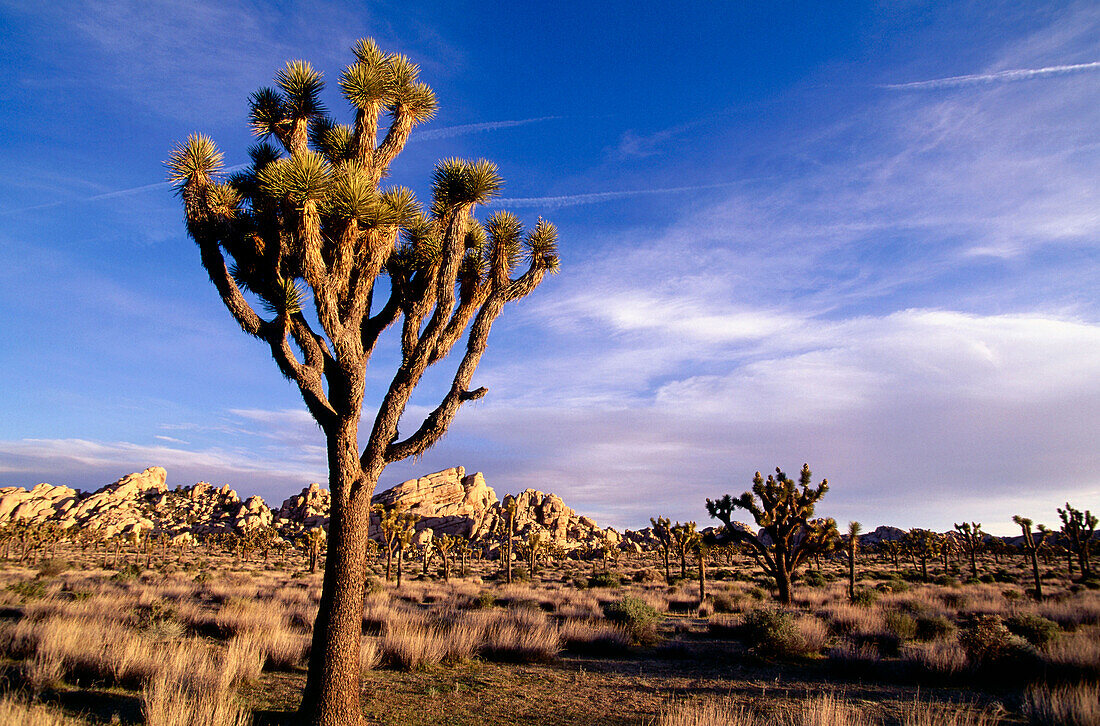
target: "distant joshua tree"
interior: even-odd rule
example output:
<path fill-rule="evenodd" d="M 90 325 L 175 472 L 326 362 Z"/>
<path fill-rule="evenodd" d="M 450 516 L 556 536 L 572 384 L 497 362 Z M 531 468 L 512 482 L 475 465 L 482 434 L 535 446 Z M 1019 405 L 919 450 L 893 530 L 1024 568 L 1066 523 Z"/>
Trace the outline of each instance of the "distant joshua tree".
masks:
<path fill-rule="evenodd" d="M 307 534 L 307 542 L 309 549 L 309 569 L 310 573 L 315 573 L 319 562 L 321 548 L 325 540 L 325 531 L 319 527 L 313 527 Z"/>
<path fill-rule="evenodd" d="M 650 518 L 653 535 L 657 538 L 661 551 L 666 578 L 666 583 L 671 583 L 670 564 L 670 552 L 672 544 L 671 523 L 669 519 L 665 517 Z"/>
<path fill-rule="evenodd" d="M 680 561 L 681 571 L 681 578 L 687 578 L 686 567 L 687 557 L 700 536 L 696 530 L 696 522 L 690 522 L 682 523 L 678 522 L 670 530 L 671 533 L 672 545 Z"/>
<path fill-rule="evenodd" d="M 941 554 L 942 542 L 940 536 L 936 533 L 926 529 L 916 528 L 907 531 L 904 540 L 904 544 L 910 555 L 919 561 L 921 568 L 921 574 L 924 579 L 928 580 L 928 572 L 927 563 L 929 559 L 933 559 Z"/>
<path fill-rule="evenodd" d="M 457 537 L 445 534 L 442 534 L 435 537 L 433 541 L 435 548 L 439 551 L 443 564 L 443 574 L 445 582 L 449 582 L 450 568 L 450 559 L 454 550 L 458 547 L 459 542 Z"/>
<path fill-rule="evenodd" d="M 501 539 L 501 557 L 504 561 L 506 572 L 506 582 L 512 583 L 513 578 L 512 569 L 513 546 L 516 529 L 516 521 L 518 506 L 515 496 L 509 494 L 505 496 L 501 503 L 501 517 L 498 521 L 496 534 Z"/>
<path fill-rule="evenodd" d="M 1077 557 L 1082 579 L 1088 579 L 1091 575 L 1090 551 L 1098 520 L 1088 509 L 1083 512 L 1074 508 L 1067 502 L 1064 508 L 1057 509 L 1062 524 L 1061 531 L 1066 541 L 1065 546 L 1074 553 Z"/>
<path fill-rule="evenodd" d="M 844 550 L 848 563 L 849 574 L 848 595 L 851 601 L 855 601 L 855 572 L 856 556 L 859 546 L 859 535 L 863 526 L 857 521 L 849 522 L 848 532 L 844 542 Z"/>
<path fill-rule="evenodd" d="M 775 580 L 780 603 L 791 605 L 794 575 L 807 558 L 828 547 L 837 539 L 838 533 L 833 518 L 813 520 L 815 504 L 828 492 L 828 483 L 825 479 L 815 488 L 811 487 L 812 475 L 808 465 L 803 464 L 798 485 L 779 469 L 765 481 L 758 472 L 754 475 L 752 491 L 743 493 L 737 500 L 728 495 L 717 501 L 707 499 L 706 505 L 709 515 L 723 522 L 727 536 L 748 546 L 754 558 L 768 576 Z M 764 538 L 733 525 L 732 515 L 735 508 L 746 509 L 762 529 Z"/>
<path fill-rule="evenodd" d="M 1041 524 L 1036 527 L 1041 536 L 1037 543 L 1032 532 L 1032 520 L 1014 514 L 1013 521 L 1022 528 L 1024 550 L 1030 557 L 1033 573 L 1035 599 L 1040 602 L 1043 600 L 1042 584 L 1041 580 L 1037 552 L 1051 531 Z"/>
<path fill-rule="evenodd" d="M 403 55 L 385 52 L 371 39 L 358 40 L 339 84 L 352 116 L 348 125 L 326 113 L 322 75 L 303 60 L 290 61 L 276 76 L 274 86 L 257 90 L 250 98 L 250 126 L 263 141 L 250 149 L 251 164 L 225 179 L 221 153 L 209 137 L 196 134 L 173 150 L 167 165 L 183 203 L 188 233 L 197 244 L 201 261 L 222 301 L 240 328 L 266 345 L 281 373 L 295 384 L 326 439 L 332 500 L 329 550 L 299 721 L 327 726 L 361 721 L 359 653 L 362 599 L 371 497 L 386 466 L 424 453 L 444 435 L 462 405 L 488 392 L 471 385 L 493 325 L 508 303 L 524 298 L 558 267 L 557 231 L 542 219 L 528 232 L 517 216 L 501 210 L 479 223 L 474 211 L 498 195 L 503 183 L 496 166 L 488 161 L 443 160 L 435 166 L 431 203 L 423 207 L 408 188 L 383 185 L 416 125 L 432 119 L 438 104 L 433 90 L 419 80 L 419 68 Z M 376 405 L 363 448 L 358 447 L 368 365 L 382 334 L 393 326 L 400 332 L 396 371 Z M 398 434 L 411 396 L 429 368 L 445 359 L 464 338 L 453 374 L 440 403 L 404 439 Z"/>
<path fill-rule="evenodd" d="M 962 547 L 969 557 L 971 568 L 971 574 L 973 578 L 977 579 L 978 575 L 976 560 L 977 552 L 982 548 L 985 534 L 982 530 L 982 523 L 971 522 L 969 523 L 965 522 L 961 524 L 955 522 L 954 527 L 955 531 L 959 533 Z"/>

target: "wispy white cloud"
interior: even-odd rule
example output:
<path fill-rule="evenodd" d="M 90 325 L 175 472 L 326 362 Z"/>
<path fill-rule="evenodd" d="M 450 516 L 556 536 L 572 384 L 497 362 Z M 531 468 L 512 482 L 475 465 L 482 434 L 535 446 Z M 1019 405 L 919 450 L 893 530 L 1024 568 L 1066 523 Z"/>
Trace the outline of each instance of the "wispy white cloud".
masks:
<path fill-rule="evenodd" d="M 892 84 L 883 84 L 883 88 L 894 90 L 928 90 L 997 83 L 1014 82 L 1100 70 L 1100 62 L 1090 62 L 1086 63 L 1057 65 L 1031 69 L 1017 69 L 949 77 Z"/>

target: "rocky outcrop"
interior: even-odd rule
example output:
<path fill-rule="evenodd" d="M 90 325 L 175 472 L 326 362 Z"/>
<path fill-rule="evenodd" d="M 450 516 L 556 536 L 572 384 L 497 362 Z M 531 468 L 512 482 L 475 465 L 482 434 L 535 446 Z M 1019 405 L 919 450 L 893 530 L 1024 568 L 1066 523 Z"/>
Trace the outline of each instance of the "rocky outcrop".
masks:
<path fill-rule="evenodd" d="M 205 482 L 168 492 L 166 469 L 159 467 L 150 467 L 142 472 L 130 474 L 90 494 L 83 494 L 68 487 L 40 484 L 29 491 L 12 487 L 0 489 L 0 522 L 25 520 L 34 523 L 55 522 L 63 529 L 78 527 L 94 530 L 104 536 L 140 534 L 151 531 L 163 532 L 174 538 L 184 533 L 195 534 L 240 531 L 272 524 L 272 514 L 260 497 L 252 497 L 242 504 L 236 492 L 227 485 L 216 488 Z"/>
<path fill-rule="evenodd" d="M 481 472 L 467 476 L 463 467 L 455 467 L 407 481 L 375 495 L 372 502 L 386 506 L 399 505 L 404 509 L 420 516 L 416 526 L 418 530 L 430 529 L 435 534 L 446 534 L 475 537 L 485 530 L 487 517 L 498 500 L 494 490 L 488 486 Z M 371 536 L 376 538 L 379 515 L 373 513 L 371 521 Z"/>
<path fill-rule="evenodd" d="M 16 520 L 38 523 L 54 521 L 62 528 L 80 527 L 98 531 L 101 535 L 163 533 L 176 542 L 193 541 L 196 536 L 247 531 L 261 527 L 274 527 L 283 537 L 293 537 L 316 527 L 327 528 L 331 504 L 331 494 L 315 482 L 287 499 L 273 512 L 258 495 L 242 501 L 235 490 L 226 485 L 218 487 L 206 482 L 168 490 L 166 470 L 160 467 L 128 475 L 88 495 L 68 487 L 40 484 L 29 491 L 20 487 L 0 488 L 0 523 Z M 468 475 L 463 467 L 455 467 L 406 481 L 375 495 L 373 503 L 399 506 L 418 515 L 416 542 L 430 542 L 435 535 L 448 534 L 486 540 L 492 550 L 493 533 L 502 520 L 501 503 L 481 472 Z M 554 545 L 567 550 L 606 544 L 635 548 L 613 529 L 600 529 L 593 519 L 577 514 L 557 495 L 529 488 L 516 496 L 516 534 L 523 539 L 535 532 Z M 379 516 L 372 513 L 370 535 L 377 538 Z"/>

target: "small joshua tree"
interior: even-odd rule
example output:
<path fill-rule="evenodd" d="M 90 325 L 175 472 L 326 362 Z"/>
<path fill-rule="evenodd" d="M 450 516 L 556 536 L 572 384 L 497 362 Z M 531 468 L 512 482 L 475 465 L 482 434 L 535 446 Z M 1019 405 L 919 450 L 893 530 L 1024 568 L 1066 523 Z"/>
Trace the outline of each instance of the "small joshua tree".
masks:
<path fill-rule="evenodd" d="M 653 535 L 657 538 L 660 548 L 663 561 L 666 578 L 666 583 L 671 583 L 670 564 L 670 552 L 672 544 L 671 523 L 669 519 L 665 517 L 650 518 Z"/>
<path fill-rule="evenodd" d="M 501 518 L 497 524 L 497 534 L 501 541 L 501 556 L 504 561 L 506 572 L 506 582 L 510 584 L 513 580 L 512 571 L 513 544 L 515 535 L 518 506 L 515 496 L 506 495 L 501 503 Z"/>
<path fill-rule="evenodd" d="M 1013 521 L 1022 528 L 1023 540 L 1023 550 L 1030 557 L 1035 585 L 1034 592 L 1035 599 L 1040 602 L 1044 599 L 1038 561 L 1038 551 L 1050 531 L 1043 525 L 1038 525 L 1037 529 L 1041 536 L 1037 542 L 1032 533 L 1032 520 L 1014 514 Z"/>
<path fill-rule="evenodd" d="M 985 533 L 981 529 L 981 523 L 971 522 L 969 523 L 965 522 L 961 524 L 955 523 L 954 528 L 959 535 L 962 548 L 967 554 L 969 558 L 971 567 L 971 574 L 973 578 L 977 579 L 978 575 L 976 560 L 977 553 L 982 547 Z"/>
<path fill-rule="evenodd" d="M 926 529 L 914 528 L 905 534 L 904 544 L 909 554 L 920 562 L 922 578 L 928 580 L 928 572 L 927 563 L 929 559 L 936 558 L 941 552 L 942 543 L 940 537 L 936 533 Z"/>
<path fill-rule="evenodd" d="M 1062 524 L 1061 531 L 1066 541 L 1065 546 L 1073 552 L 1077 557 L 1082 580 L 1089 578 L 1091 574 L 1090 551 L 1098 520 L 1089 510 L 1081 511 L 1074 508 L 1067 502 L 1064 509 L 1057 509 Z"/>
<path fill-rule="evenodd" d="M 437 535 L 433 540 L 433 544 L 440 554 L 443 564 L 443 574 L 445 582 L 449 582 L 450 566 L 450 559 L 454 550 L 458 545 L 458 539 L 453 536 L 445 534 Z"/>
<path fill-rule="evenodd" d="M 855 601 L 855 572 L 856 556 L 859 546 L 859 535 L 863 526 L 857 521 L 853 521 L 849 523 L 848 532 L 844 544 L 844 549 L 848 562 L 849 575 L 848 594 L 850 601 Z"/>
<path fill-rule="evenodd" d="M 309 569 L 310 573 L 316 572 L 319 561 L 321 548 L 326 538 L 325 531 L 319 527 L 313 527 L 307 534 L 307 541 L 309 557 Z"/>
<path fill-rule="evenodd" d="M 813 520 L 815 504 L 828 492 L 828 481 L 823 479 L 816 488 L 812 487 L 812 473 L 804 463 L 798 485 L 779 469 L 765 481 L 758 472 L 754 475 L 752 490 L 734 499 L 728 494 L 718 501 L 706 500 L 706 507 L 710 516 L 724 522 L 726 535 L 734 541 L 747 545 L 756 562 L 768 576 L 775 580 L 779 601 L 785 605 L 791 604 L 793 577 L 807 558 L 824 549 L 830 548 L 839 535 L 832 518 Z M 747 509 L 764 533 L 764 538 L 733 525 L 732 515 L 735 508 Z"/>
<path fill-rule="evenodd" d="M 377 504 L 372 507 L 379 516 L 379 533 L 385 553 L 385 581 L 390 581 L 394 556 L 397 550 L 399 533 L 401 528 L 399 521 L 401 517 L 401 508 L 397 505 L 387 507 L 381 504 Z"/>
<path fill-rule="evenodd" d="M 691 552 L 699 537 L 696 527 L 696 523 L 692 522 L 682 523 L 678 522 L 670 529 L 672 541 L 672 546 L 676 553 L 680 561 L 681 570 L 680 577 L 686 579 L 686 563 L 688 554 Z"/>
<path fill-rule="evenodd" d="M 543 533 L 536 530 L 529 532 L 526 541 L 521 542 L 521 553 L 524 557 L 527 563 L 528 571 L 531 576 L 535 574 L 539 558 L 547 550 L 548 540 Z"/>
<path fill-rule="evenodd" d="M 706 559 L 710 552 L 710 547 L 701 535 L 697 534 L 692 545 L 692 549 L 697 559 L 698 565 L 698 577 L 700 608 L 706 600 Z"/>

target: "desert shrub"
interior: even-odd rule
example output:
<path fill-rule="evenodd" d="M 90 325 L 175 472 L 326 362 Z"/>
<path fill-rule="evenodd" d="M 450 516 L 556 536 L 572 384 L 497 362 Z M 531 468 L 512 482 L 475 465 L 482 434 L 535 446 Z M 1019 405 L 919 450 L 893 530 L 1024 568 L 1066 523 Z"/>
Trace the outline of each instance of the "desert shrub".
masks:
<path fill-rule="evenodd" d="M 725 568 L 720 568 L 715 570 L 711 578 L 715 580 L 730 580 L 734 579 L 734 573 L 732 570 Z"/>
<path fill-rule="evenodd" d="M 612 572 L 604 571 L 596 574 L 588 578 L 587 586 L 591 588 L 616 588 L 621 586 L 621 581 L 618 575 Z"/>
<path fill-rule="evenodd" d="M 1012 634 L 997 615 L 982 615 L 976 617 L 960 636 L 959 640 L 972 663 L 987 663 L 997 659 L 1006 651 Z"/>
<path fill-rule="evenodd" d="M 777 608 L 761 607 L 750 612 L 746 617 L 742 632 L 746 644 L 756 652 L 762 655 L 784 658 L 805 656 L 808 651 L 807 643 L 799 630 L 793 617 L 788 613 Z"/>
<path fill-rule="evenodd" d="M 947 608 L 957 610 L 964 609 L 968 603 L 968 598 L 964 593 L 956 592 L 945 592 L 939 594 L 939 598 Z"/>
<path fill-rule="evenodd" d="M 71 568 L 71 564 L 67 561 L 55 559 L 49 559 L 41 562 L 38 568 L 36 578 L 51 578 L 57 576 Z"/>
<path fill-rule="evenodd" d="M 993 581 L 1000 583 L 1009 583 L 1014 584 L 1019 582 L 1019 576 L 1003 568 L 998 568 L 993 574 Z"/>
<path fill-rule="evenodd" d="M 953 623 L 945 617 L 941 616 L 918 615 L 915 620 L 916 628 L 915 638 L 919 640 L 930 641 L 946 637 L 956 630 Z"/>
<path fill-rule="evenodd" d="M 826 586 L 829 582 L 820 571 L 814 570 L 809 570 L 803 575 L 802 580 L 805 585 L 816 588 Z"/>
<path fill-rule="evenodd" d="M 885 584 L 889 587 L 891 592 L 898 593 L 903 593 L 909 591 L 911 586 L 907 581 L 900 577 L 893 575 Z"/>
<path fill-rule="evenodd" d="M 1094 685 L 1082 684 L 1076 686 L 1053 688 L 1042 686 L 1029 689 L 1023 702 L 1023 711 L 1031 723 L 1037 726 L 1089 726 L 1100 723 L 1100 688 Z"/>
<path fill-rule="evenodd" d="M 1007 600 L 1012 601 L 1016 601 L 1022 598 L 1022 594 L 1018 590 L 1012 589 L 1004 589 L 1001 594 Z"/>
<path fill-rule="evenodd" d="M 866 607 L 872 606 L 878 600 L 878 594 L 875 590 L 868 588 L 860 588 L 855 590 L 854 596 L 852 599 L 852 603 L 859 606 Z"/>
<path fill-rule="evenodd" d="M 139 579 L 144 569 L 139 564 L 133 563 L 127 563 L 118 569 L 110 579 L 117 582 L 124 582 Z"/>
<path fill-rule="evenodd" d="M 481 591 L 472 603 L 472 607 L 479 609 L 490 609 L 497 605 L 497 598 L 493 593 L 486 591 Z"/>
<path fill-rule="evenodd" d="M 22 581 L 9 584 L 6 589 L 14 593 L 25 600 L 37 599 L 45 596 L 47 591 L 45 586 L 42 582 L 33 580 Z"/>
<path fill-rule="evenodd" d="M 719 613 L 734 613 L 740 611 L 740 598 L 725 592 L 714 593 L 711 597 L 711 602 L 714 612 Z"/>
<path fill-rule="evenodd" d="M 378 577 L 370 576 L 365 579 L 364 586 L 364 595 L 378 594 L 385 591 L 384 585 Z"/>
<path fill-rule="evenodd" d="M 748 596 L 755 600 L 762 601 L 768 598 L 768 591 L 765 589 L 758 586 L 749 589 L 746 593 Z"/>
<path fill-rule="evenodd" d="M 961 586 L 960 585 L 959 581 L 954 577 L 944 574 L 933 577 L 932 582 L 937 585 L 956 588 Z"/>
<path fill-rule="evenodd" d="M 628 595 L 619 600 L 608 603 L 603 607 L 604 614 L 607 619 L 624 629 L 634 642 L 645 643 L 653 643 L 656 639 L 656 625 L 661 616 L 660 612 L 638 597 Z"/>
<path fill-rule="evenodd" d="M 661 575 L 656 571 L 649 568 L 636 570 L 632 577 L 632 580 L 637 583 L 655 582 L 661 579 Z"/>
<path fill-rule="evenodd" d="M 1038 615 L 1030 613 L 1025 613 L 1012 616 L 1005 621 L 1005 625 L 1010 632 L 1023 638 L 1033 645 L 1039 647 L 1046 644 L 1058 636 L 1060 631 L 1057 624 L 1052 621 Z"/>
<path fill-rule="evenodd" d="M 885 626 L 889 632 L 901 641 L 913 640 L 917 634 L 917 622 L 910 614 L 895 611 L 886 613 L 884 617 Z"/>

